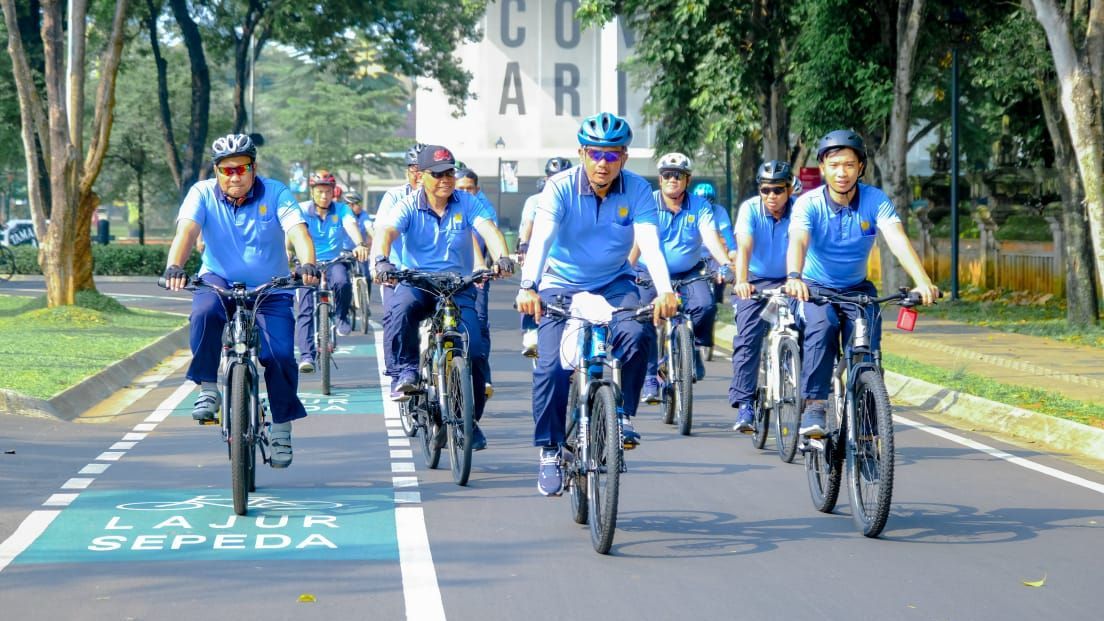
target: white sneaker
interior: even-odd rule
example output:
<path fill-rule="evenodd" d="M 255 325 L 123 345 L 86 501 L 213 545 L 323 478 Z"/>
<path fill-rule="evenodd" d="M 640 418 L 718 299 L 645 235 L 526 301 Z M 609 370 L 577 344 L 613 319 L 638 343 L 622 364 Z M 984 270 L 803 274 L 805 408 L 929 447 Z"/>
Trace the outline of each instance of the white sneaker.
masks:
<path fill-rule="evenodd" d="M 287 468 L 292 462 L 291 430 L 292 426 L 291 422 L 284 423 L 272 423 L 270 427 L 269 436 L 269 445 L 271 450 L 270 461 L 270 465 L 274 468 Z"/>
<path fill-rule="evenodd" d="M 522 355 L 526 357 L 537 357 L 538 353 L 538 331 L 535 329 L 528 329 L 523 332 L 522 344 L 523 346 Z"/>

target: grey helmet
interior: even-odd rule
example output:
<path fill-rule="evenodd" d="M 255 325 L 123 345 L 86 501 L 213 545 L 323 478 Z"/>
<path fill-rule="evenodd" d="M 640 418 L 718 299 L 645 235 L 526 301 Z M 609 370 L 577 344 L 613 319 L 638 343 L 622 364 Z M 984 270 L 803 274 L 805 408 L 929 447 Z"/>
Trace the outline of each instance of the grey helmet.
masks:
<path fill-rule="evenodd" d="M 234 156 L 245 155 L 254 160 L 256 159 L 257 151 L 256 147 L 252 139 L 247 134 L 230 134 L 218 138 L 211 144 L 213 164 L 217 164 L 224 159 Z"/>
<path fill-rule="evenodd" d="M 416 166 L 418 161 L 418 154 L 424 149 L 426 145 L 422 143 L 416 143 L 405 153 L 405 164 L 408 166 Z"/>
<path fill-rule="evenodd" d="M 863 139 L 856 133 L 850 130 L 834 130 L 822 137 L 818 143 L 817 150 L 817 160 L 822 161 L 826 153 L 841 148 L 849 148 L 855 151 L 859 158 L 861 163 L 866 163 L 867 155 Z"/>
<path fill-rule="evenodd" d="M 756 177 L 756 181 L 761 184 L 765 182 L 784 183 L 790 186 L 793 182 L 793 172 L 789 163 L 778 160 L 771 160 L 763 163 L 759 168 Z"/>

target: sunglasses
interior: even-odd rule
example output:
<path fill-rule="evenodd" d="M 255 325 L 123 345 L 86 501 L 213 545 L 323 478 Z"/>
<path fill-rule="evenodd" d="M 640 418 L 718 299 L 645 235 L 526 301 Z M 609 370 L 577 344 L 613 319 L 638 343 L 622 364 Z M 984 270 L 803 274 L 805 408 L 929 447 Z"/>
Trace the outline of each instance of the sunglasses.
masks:
<path fill-rule="evenodd" d="M 772 194 L 776 195 L 780 195 L 786 192 L 786 187 L 770 186 L 759 187 L 760 194 L 767 195 Z"/>
<path fill-rule="evenodd" d="M 608 163 L 613 163 L 620 160 L 622 155 L 621 151 L 601 151 L 587 149 L 586 153 L 591 160 L 596 163 L 604 161 Z"/>
<path fill-rule="evenodd" d="M 242 164 L 244 165 L 234 166 L 216 167 L 217 171 L 223 176 L 228 177 L 236 175 L 241 176 L 253 171 L 254 165 L 252 164 Z"/>
<path fill-rule="evenodd" d="M 665 180 L 674 180 L 679 181 L 683 179 L 685 175 L 684 173 L 677 171 L 664 171 L 660 173 L 660 177 Z"/>
<path fill-rule="evenodd" d="M 455 169 L 449 169 L 439 172 L 427 171 L 434 179 L 449 178 L 455 178 Z"/>

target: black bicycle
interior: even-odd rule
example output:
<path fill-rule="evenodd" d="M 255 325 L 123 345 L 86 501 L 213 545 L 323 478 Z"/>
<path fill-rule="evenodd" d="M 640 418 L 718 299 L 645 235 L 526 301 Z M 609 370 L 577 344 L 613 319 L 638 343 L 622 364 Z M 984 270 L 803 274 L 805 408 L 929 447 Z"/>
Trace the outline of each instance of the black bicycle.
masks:
<path fill-rule="evenodd" d="M 624 459 L 624 436 L 618 411 L 622 403 L 621 382 L 621 362 L 607 352 L 610 322 L 591 321 L 585 318 L 572 317 L 570 311 L 562 306 L 542 304 L 544 311 L 551 317 L 567 320 L 563 343 L 572 338 L 576 344 L 572 361 L 573 368 L 566 420 L 566 443 L 561 453 L 565 479 L 565 488 L 570 498 L 573 520 L 579 524 L 589 524 L 592 546 L 599 554 L 607 554 L 612 545 L 617 521 L 621 474 L 627 471 Z M 637 308 L 614 308 L 614 320 L 651 320 L 654 305 Z M 604 371 L 608 367 L 611 377 L 605 377 Z"/>
<path fill-rule="evenodd" d="M 337 346 L 337 325 L 335 309 L 335 292 L 327 287 L 326 269 L 334 264 L 343 263 L 348 267 L 356 263 L 352 253 L 342 252 L 337 258 L 317 263 L 320 274 L 320 281 L 318 287 L 307 293 L 314 296 L 314 312 L 315 342 L 318 356 L 317 361 L 321 384 L 322 395 L 331 395 L 331 366 L 337 366 L 333 361 L 333 354 Z"/>
<path fill-rule="evenodd" d="M 493 273 L 489 270 L 480 270 L 467 276 L 452 272 L 435 273 L 412 270 L 400 270 L 389 275 L 389 279 L 429 292 L 437 298 L 435 311 L 423 325 L 419 361 L 419 384 L 408 400 L 399 403 L 401 425 L 408 436 L 421 435 L 422 454 L 427 467 L 432 469 L 438 466 L 442 449 L 448 445 L 453 479 L 460 486 L 466 485 L 470 477 L 474 426 L 474 399 L 469 351 L 469 336 L 462 330 L 460 308 L 455 304 L 454 296 L 471 285 L 491 279 Z"/>
<path fill-rule="evenodd" d="M 371 316 L 370 304 L 371 300 L 371 276 L 361 270 L 363 262 L 356 262 L 350 275 L 353 291 L 351 315 L 352 330 L 360 329 L 364 335 L 370 331 L 369 320 Z"/>
<path fill-rule="evenodd" d="M 255 311 L 267 296 L 277 291 L 302 287 L 301 282 L 290 277 L 278 278 L 250 290 L 244 283 L 234 283 L 225 289 L 196 276 L 185 289 L 192 292 L 207 290 L 217 293 L 224 306 L 229 302 L 235 306 L 235 311 L 225 325 L 222 336 L 222 353 L 218 375 L 222 398 L 220 410 L 223 441 L 228 444 L 228 454 L 231 464 L 231 480 L 234 512 L 238 515 L 245 515 L 249 504 L 248 493 L 255 491 L 257 452 L 261 453 L 262 463 L 271 463 L 266 449 L 269 445 L 267 415 L 267 403 L 259 398 L 260 375 L 258 371 L 258 359 L 260 343 L 259 329 L 256 324 Z M 157 284 L 165 289 L 166 281 L 160 277 Z"/>
<path fill-rule="evenodd" d="M 880 350 L 871 346 L 871 330 L 881 314 L 883 304 L 892 303 L 908 308 L 921 304 L 919 294 L 904 290 L 881 298 L 858 293 L 832 293 L 811 290 L 810 301 L 853 306 L 861 311 L 855 319 L 851 335 L 834 367 L 827 419 L 827 435 L 821 439 L 805 439 L 801 447 L 811 497 L 817 510 L 831 514 L 838 499 L 844 464 L 846 460 L 853 519 L 865 537 L 877 537 L 883 530 L 889 515 L 894 479 L 894 435 L 891 406 L 884 381 Z"/>

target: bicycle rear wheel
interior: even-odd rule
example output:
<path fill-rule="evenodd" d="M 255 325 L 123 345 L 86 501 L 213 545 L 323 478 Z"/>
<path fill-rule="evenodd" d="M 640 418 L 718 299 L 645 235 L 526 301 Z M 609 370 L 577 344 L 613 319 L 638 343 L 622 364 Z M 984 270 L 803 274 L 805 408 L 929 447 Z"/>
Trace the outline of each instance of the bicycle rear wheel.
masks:
<path fill-rule="evenodd" d="M 853 517 L 856 524 L 866 537 L 877 537 L 883 530 L 889 515 L 894 475 L 894 440 L 891 407 L 886 387 L 881 376 L 873 370 L 866 370 L 859 374 L 855 386 L 852 439 L 848 452 L 848 470 Z"/>
<path fill-rule="evenodd" d="M 329 396 L 331 392 L 330 374 L 331 352 L 331 328 L 330 305 L 326 303 L 319 303 L 317 309 L 318 319 L 316 333 L 318 356 L 318 361 L 321 383 L 321 393 Z"/>
<path fill-rule="evenodd" d="M 471 469 L 474 405 L 472 379 L 468 360 L 460 355 L 454 355 L 451 360 L 447 382 L 447 402 L 449 411 L 445 415 L 445 423 L 448 427 L 448 442 L 450 453 L 451 469 L 454 481 L 459 485 L 463 486 L 467 484 Z"/>
<path fill-rule="evenodd" d="M 613 389 L 608 385 L 601 385 L 595 392 L 589 407 L 589 425 L 587 477 L 587 499 L 592 545 L 599 554 L 607 554 L 612 545 L 616 526 L 619 495 L 619 480 L 622 466 L 623 450 L 616 408 L 616 400 Z"/>
<path fill-rule="evenodd" d="M 574 446 L 577 421 L 575 415 L 577 411 L 579 399 L 579 389 L 577 383 L 577 378 L 572 374 L 570 378 L 570 386 L 568 398 L 568 403 L 565 418 L 565 442 L 570 447 Z"/>
<path fill-rule="evenodd" d="M 678 424 L 678 430 L 681 435 L 690 435 L 693 415 L 694 344 L 694 340 L 689 321 L 681 321 L 676 329 L 675 345 L 670 366 L 673 371 L 674 383 L 673 393 L 675 406 L 675 413 Z"/>
<path fill-rule="evenodd" d="M 439 427 L 435 419 L 435 405 L 426 401 L 424 410 L 418 412 L 421 441 L 422 454 L 424 462 L 429 469 L 434 469 L 438 467 L 441 453 L 441 446 L 435 443 L 436 432 Z M 416 398 L 412 397 L 411 402 Z"/>
<path fill-rule="evenodd" d="M 357 283 L 356 297 L 358 309 L 356 315 L 360 321 L 360 327 L 363 334 L 367 334 L 370 328 L 369 323 L 369 318 L 371 317 L 370 304 L 370 284 L 362 277 L 358 277 L 355 282 Z"/>
<path fill-rule="evenodd" d="M 251 392 L 250 380 L 246 365 L 237 364 L 232 367 L 230 383 L 231 396 L 229 417 L 230 425 L 230 451 L 232 491 L 234 510 L 237 515 L 246 515 L 248 506 L 250 446 L 248 444 L 249 400 Z"/>
<path fill-rule="evenodd" d="M 417 427 L 412 406 L 414 402 L 413 398 L 398 403 L 401 426 L 404 433 L 407 437 L 413 437 L 417 432 Z"/>
<path fill-rule="evenodd" d="M 0 281 L 7 281 L 12 278 L 16 270 L 16 262 L 14 252 L 9 248 L 5 246 L 0 246 Z"/>
<path fill-rule="evenodd" d="M 800 384 L 800 355 L 797 343 L 790 339 L 782 339 L 778 354 L 778 363 L 780 367 L 780 400 L 774 404 L 775 414 L 775 431 L 777 448 L 779 456 L 785 463 L 793 463 L 799 441 L 798 432 L 802 407 L 799 388 Z"/>
<path fill-rule="evenodd" d="M 763 449 L 765 445 L 771 421 L 771 410 L 767 407 L 765 391 L 761 383 L 760 387 L 756 390 L 752 406 L 754 414 L 754 427 L 751 437 L 753 445 L 756 449 Z"/>

